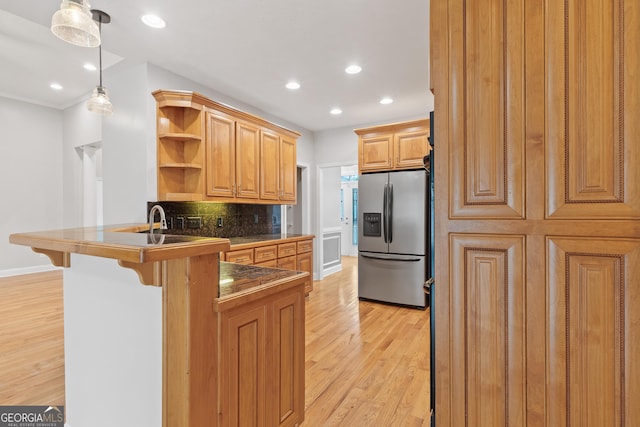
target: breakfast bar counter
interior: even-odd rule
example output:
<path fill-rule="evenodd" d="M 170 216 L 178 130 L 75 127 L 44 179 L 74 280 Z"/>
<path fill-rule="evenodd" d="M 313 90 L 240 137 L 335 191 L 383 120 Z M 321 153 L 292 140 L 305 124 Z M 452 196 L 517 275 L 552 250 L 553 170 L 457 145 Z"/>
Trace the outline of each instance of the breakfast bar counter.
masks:
<path fill-rule="evenodd" d="M 297 425 L 304 419 L 304 285 L 310 274 L 304 272 L 240 265 L 220 261 L 220 253 L 230 249 L 229 239 L 141 232 L 149 225 L 89 227 L 16 234 L 10 236 L 11 243 L 27 246 L 49 257 L 54 265 L 64 267 L 64 315 L 66 422 L 70 425 L 113 426 L 168 426 Z M 111 408 L 106 413 L 117 413 L 117 420 L 105 415 L 105 408 Z"/>

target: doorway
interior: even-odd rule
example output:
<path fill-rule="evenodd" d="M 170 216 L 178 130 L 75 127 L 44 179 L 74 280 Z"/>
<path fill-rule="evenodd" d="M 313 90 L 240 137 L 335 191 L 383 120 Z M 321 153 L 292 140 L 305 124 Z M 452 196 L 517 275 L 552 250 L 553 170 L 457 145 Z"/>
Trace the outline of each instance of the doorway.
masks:
<path fill-rule="evenodd" d="M 341 242 L 341 256 L 358 256 L 358 179 L 357 166 L 353 166 L 341 167 L 340 205 L 341 209 L 341 225 L 342 229 Z"/>
<path fill-rule="evenodd" d="M 82 157 L 82 172 L 83 176 L 82 183 L 82 221 L 84 227 L 103 225 L 103 187 L 102 146 L 101 142 L 98 142 L 78 147 Z"/>
<path fill-rule="evenodd" d="M 357 162 L 344 162 L 318 165 L 317 174 L 317 193 L 318 197 L 317 212 L 317 252 L 315 265 L 319 266 L 318 279 L 322 279 L 327 276 L 342 270 L 341 260 L 343 244 L 343 228 L 342 219 L 347 217 L 346 213 L 342 216 L 341 188 L 342 168 L 352 168 L 357 172 Z M 351 230 L 349 230 L 349 245 L 352 246 L 353 239 Z M 353 225 L 351 221 L 352 215 L 349 210 L 349 228 Z M 349 198 L 353 194 L 350 187 Z M 350 175 L 355 172 L 346 172 Z"/>

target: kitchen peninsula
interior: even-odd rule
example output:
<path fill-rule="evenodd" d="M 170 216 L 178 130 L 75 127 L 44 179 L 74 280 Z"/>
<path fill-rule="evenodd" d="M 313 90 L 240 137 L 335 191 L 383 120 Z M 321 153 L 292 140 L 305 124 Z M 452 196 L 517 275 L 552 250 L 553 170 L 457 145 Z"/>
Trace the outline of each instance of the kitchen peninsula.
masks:
<path fill-rule="evenodd" d="M 309 273 L 220 262 L 220 253 L 230 249 L 229 239 L 135 232 L 145 227 L 132 225 L 78 228 L 10 235 L 10 242 L 31 247 L 34 251 L 48 256 L 55 266 L 65 267 L 64 276 L 64 306 L 65 380 L 67 424 L 74 426 L 90 425 L 95 427 L 116 425 L 167 426 L 297 425 L 304 420 L 304 286 Z M 135 271 L 140 282 L 146 286 L 140 286 L 130 270 Z"/>

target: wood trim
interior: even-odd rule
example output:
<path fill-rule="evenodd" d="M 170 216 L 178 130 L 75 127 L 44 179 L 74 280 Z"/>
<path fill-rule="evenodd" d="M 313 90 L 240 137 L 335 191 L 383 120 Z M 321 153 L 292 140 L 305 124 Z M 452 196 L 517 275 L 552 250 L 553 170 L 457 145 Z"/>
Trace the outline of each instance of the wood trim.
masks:
<path fill-rule="evenodd" d="M 217 420 L 218 382 L 218 363 L 214 356 L 219 353 L 216 337 L 218 317 L 211 306 L 217 297 L 218 288 L 211 278 L 218 276 L 218 255 L 211 255 L 176 259 L 167 261 L 167 270 L 162 282 L 163 292 L 163 427 L 208 425 Z"/>
<path fill-rule="evenodd" d="M 402 122 L 398 122 L 387 124 L 378 125 L 371 127 L 354 129 L 355 133 L 360 136 L 373 136 L 379 134 L 393 133 L 400 130 L 408 132 L 419 131 L 425 130 L 429 131 L 429 126 L 430 122 L 429 118 L 424 118 L 411 121 Z"/>
<path fill-rule="evenodd" d="M 151 93 L 159 104 L 171 102 L 171 105 L 183 106 L 200 105 L 231 115 L 237 118 L 251 122 L 283 134 L 293 138 L 298 138 L 302 134 L 266 120 L 262 118 L 240 110 L 228 105 L 214 101 L 196 92 L 188 91 L 181 91 L 160 89 Z"/>

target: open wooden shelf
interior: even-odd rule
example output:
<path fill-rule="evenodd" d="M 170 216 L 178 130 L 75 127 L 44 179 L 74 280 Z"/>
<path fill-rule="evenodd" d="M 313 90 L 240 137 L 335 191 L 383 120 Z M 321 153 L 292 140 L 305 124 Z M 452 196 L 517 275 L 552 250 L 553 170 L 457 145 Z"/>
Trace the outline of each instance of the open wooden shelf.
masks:
<path fill-rule="evenodd" d="M 161 168 L 173 168 L 192 169 L 202 169 L 203 167 L 202 165 L 191 163 L 163 163 L 158 165 Z"/>
<path fill-rule="evenodd" d="M 168 139 L 175 141 L 186 142 L 198 142 L 202 140 L 201 136 L 195 134 L 175 132 L 168 132 L 157 135 L 159 136 L 157 137 L 163 140 Z"/>

